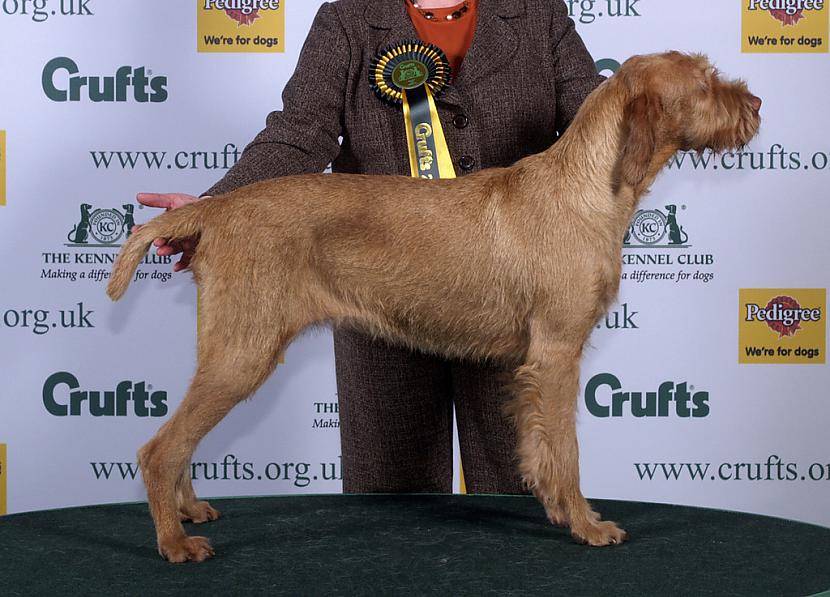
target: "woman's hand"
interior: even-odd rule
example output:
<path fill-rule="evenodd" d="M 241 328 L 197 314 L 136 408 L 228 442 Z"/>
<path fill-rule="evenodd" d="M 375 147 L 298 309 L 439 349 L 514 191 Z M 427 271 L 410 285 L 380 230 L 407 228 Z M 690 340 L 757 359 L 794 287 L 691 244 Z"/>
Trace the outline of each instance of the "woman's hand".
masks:
<path fill-rule="evenodd" d="M 192 237 L 178 240 L 168 243 L 168 239 L 162 238 L 156 238 L 153 243 L 159 256 L 167 256 L 182 253 L 180 260 L 174 264 L 174 272 L 178 272 L 188 267 L 195 251 L 197 239 Z M 144 206 L 162 208 L 169 211 L 199 200 L 199 198 L 194 196 L 180 193 L 137 193 L 136 200 Z M 132 230 L 137 231 L 142 226 L 136 225 Z"/>

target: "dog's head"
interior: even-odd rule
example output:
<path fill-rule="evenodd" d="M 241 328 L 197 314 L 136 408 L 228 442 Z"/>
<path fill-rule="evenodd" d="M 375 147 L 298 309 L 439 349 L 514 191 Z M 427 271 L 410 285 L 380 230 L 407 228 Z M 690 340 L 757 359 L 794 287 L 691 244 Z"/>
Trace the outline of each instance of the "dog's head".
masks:
<path fill-rule="evenodd" d="M 646 179 L 656 174 L 674 152 L 680 149 L 702 151 L 707 148 L 716 151 L 745 146 L 754 136 L 759 129 L 761 100 L 749 91 L 745 82 L 725 80 L 705 56 L 675 52 L 637 56 L 625 61 L 616 75 L 626 90 L 627 102 L 624 115 L 620 175 L 624 182 L 637 188 Z"/>

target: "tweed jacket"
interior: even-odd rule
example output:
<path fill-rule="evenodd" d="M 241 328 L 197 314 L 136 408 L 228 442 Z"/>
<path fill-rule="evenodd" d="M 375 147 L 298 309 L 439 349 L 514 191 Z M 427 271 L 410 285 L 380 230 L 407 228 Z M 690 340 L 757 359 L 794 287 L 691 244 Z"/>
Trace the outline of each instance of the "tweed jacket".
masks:
<path fill-rule="evenodd" d="M 334 172 L 410 175 L 402 109 L 379 100 L 368 82 L 370 59 L 388 43 L 418 38 L 402 0 L 339 0 L 321 5 L 299 57 L 295 72 L 283 90 L 283 110 L 269 113 L 266 126 L 246 148 L 238 162 L 206 194 L 217 195 L 263 179 L 293 174 L 321 172 L 331 163 Z M 479 0 L 478 21 L 472 44 L 454 80 L 435 101 L 457 176 L 488 167 L 508 166 L 523 157 L 547 149 L 568 126 L 585 97 L 603 80 L 577 32 L 563 0 Z"/>

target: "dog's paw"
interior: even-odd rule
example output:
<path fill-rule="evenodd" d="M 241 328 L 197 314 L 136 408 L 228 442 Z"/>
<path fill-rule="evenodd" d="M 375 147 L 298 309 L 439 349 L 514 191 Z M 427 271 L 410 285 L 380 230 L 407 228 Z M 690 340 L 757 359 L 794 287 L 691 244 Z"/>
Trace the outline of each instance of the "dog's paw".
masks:
<path fill-rule="evenodd" d="M 618 527 L 614 522 L 598 520 L 578 528 L 572 527 L 571 531 L 574 538 L 577 542 L 594 546 L 604 546 L 621 543 L 625 541 L 627 537 L 627 533 Z"/>
<path fill-rule="evenodd" d="M 215 509 L 206 501 L 199 501 L 180 508 L 180 521 L 190 521 L 194 523 L 199 524 L 216 520 L 221 516 L 220 512 Z"/>
<path fill-rule="evenodd" d="M 167 560 L 174 563 L 179 563 L 190 561 L 201 562 L 213 556 L 215 552 L 211 546 L 208 538 L 197 536 L 184 536 L 177 539 L 160 542 L 159 547 L 159 553 Z"/>

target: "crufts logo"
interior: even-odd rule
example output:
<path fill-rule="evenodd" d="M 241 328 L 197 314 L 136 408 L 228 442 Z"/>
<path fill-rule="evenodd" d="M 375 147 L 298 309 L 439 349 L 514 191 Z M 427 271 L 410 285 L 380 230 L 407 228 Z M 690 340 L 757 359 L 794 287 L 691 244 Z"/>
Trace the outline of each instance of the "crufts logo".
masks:
<path fill-rule="evenodd" d="M 42 395 L 45 408 L 51 415 L 59 417 L 90 415 L 97 417 L 123 417 L 133 414 L 139 417 L 161 417 L 167 414 L 167 392 L 162 390 L 152 391 L 152 386 L 144 382 L 120 381 L 113 390 L 104 391 L 92 390 L 82 390 L 78 378 L 69 372 L 56 372 L 48 377 L 44 383 Z"/>
<path fill-rule="evenodd" d="M 828 52 L 828 12 L 825 0 L 743 0 L 742 45 L 742 52 L 775 53 Z"/>
<path fill-rule="evenodd" d="M 197 0 L 197 47 L 199 52 L 283 52 L 284 18 L 283 0 Z"/>
<path fill-rule="evenodd" d="M 6 444 L 0 444 L 0 516 L 7 514 L 7 448 Z"/>
<path fill-rule="evenodd" d="M 143 67 L 120 66 L 112 76 L 79 76 L 80 69 L 75 61 L 66 57 L 56 57 L 47 62 L 42 73 L 42 88 L 49 99 L 56 102 L 77 102 L 88 99 L 94 102 L 126 102 L 130 99 L 140 103 L 150 102 L 155 103 L 167 101 L 167 76 L 151 76 L 153 72 Z M 132 87 L 132 95 L 127 93 Z"/>
<path fill-rule="evenodd" d="M 4 130 L 0 130 L 0 206 L 4 206 L 6 203 L 6 134 Z"/>
<path fill-rule="evenodd" d="M 642 418 L 647 417 L 668 417 L 672 415 L 683 418 L 693 417 L 701 418 L 709 415 L 709 393 L 705 391 L 694 391 L 694 387 L 685 382 L 677 383 L 668 380 L 661 383 L 656 391 L 621 391 L 623 387 L 621 382 L 615 375 L 608 373 L 594 375 L 586 384 L 585 393 L 585 404 L 590 414 L 600 418 L 631 416 Z"/>
<path fill-rule="evenodd" d="M 824 318 L 826 289 L 740 289 L 739 294 L 739 363 L 814 363 L 821 364 L 825 362 L 826 325 Z"/>

